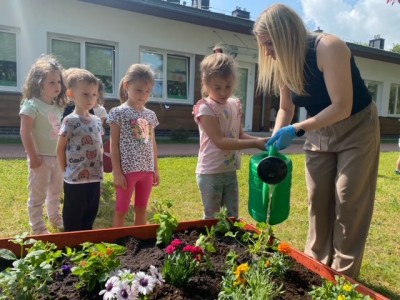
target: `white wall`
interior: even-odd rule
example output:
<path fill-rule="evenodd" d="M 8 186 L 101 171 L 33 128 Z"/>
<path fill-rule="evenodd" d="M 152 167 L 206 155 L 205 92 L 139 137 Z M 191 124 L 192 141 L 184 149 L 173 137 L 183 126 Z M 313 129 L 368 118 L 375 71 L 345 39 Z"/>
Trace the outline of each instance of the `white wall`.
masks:
<path fill-rule="evenodd" d="M 361 75 L 364 80 L 369 80 L 383 83 L 382 84 L 381 89 L 378 90 L 377 100 L 378 100 L 377 104 L 378 110 L 379 115 L 384 117 L 388 116 L 389 99 L 390 91 L 390 87 L 392 83 L 400 84 L 400 65 L 358 57 L 355 57 L 356 64 L 357 64 L 360 70 Z"/>

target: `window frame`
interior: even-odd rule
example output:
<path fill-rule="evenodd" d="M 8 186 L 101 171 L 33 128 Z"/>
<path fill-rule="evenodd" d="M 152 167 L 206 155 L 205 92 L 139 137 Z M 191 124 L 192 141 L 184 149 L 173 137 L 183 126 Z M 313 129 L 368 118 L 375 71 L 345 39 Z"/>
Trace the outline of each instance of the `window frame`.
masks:
<path fill-rule="evenodd" d="M 389 99 L 387 109 L 388 116 L 391 117 L 400 117 L 400 113 L 396 113 L 396 111 L 397 107 L 400 112 L 400 83 L 392 83 L 390 84 Z M 394 88 L 396 89 L 395 94 L 394 113 L 394 114 L 390 112 L 390 99 L 392 92 L 392 88 Z"/>
<path fill-rule="evenodd" d="M 105 90 L 104 98 L 114 98 L 118 95 L 118 91 L 119 87 L 116 79 L 116 75 L 118 74 L 117 66 L 118 56 L 117 58 L 118 48 L 118 43 L 114 42 L 97 39 L 87 38 L 54 33 L 48 33 L 48 52 L 53 54 L 52 43 L 53 40 L 58 40 L 67 42 L 80 43 L 80 53 L 79 51 L 80 59 L 80 66 L 75 66 L 86 69 L 87 67 L 86 50 L 87 46 L 98 46 L 101 48 L 109 48 L 112 52 L 112 80 L 113 92 L 108 94 Z"/>
<path fill-rule="evenodd" d="M 20 32 L 19 28 L 15 27 L 7 26 L 0 25 L 0 31 L 2 32 L 14 34 L 16 43 L 15 46 L 16 51 L 15 55 L 16 61 L 16 69 L 15 67 L 16 75 L 16 86 L 12 86 L 0 85 L 0 91 L 9 92 L 16 92 L 20 91 L 20 86 L 19 81 L 20 83 L 21 74 L 19 48 Z"/>
<path fill-rule="evenodd" d="M 195 55 L 193 54 L 171 50 L 168 50 L 150 47 L 144 46 L 139 46 L 139 62 L 146 64 L 146 62 L 142 60 L 142 53 L 152 53 L 162 55 L 163 60 L 162 63 L 163 70 L 162 75 L 162 84 L 163 88 L 161 97 L 151 97 L 149 101 L 152 102 L 187 105 L 193 105 L 194 101 L 195 73 Z M 187 59 L 187 65 L 188 69 L 187 76 L 187 99 L 168 98 L 168 93 L 167 89 L 168 83 L 168 73 L 167 75 L 168 67 L 167 69 L 168 56 L 175 57 L 182 57 Z"/>

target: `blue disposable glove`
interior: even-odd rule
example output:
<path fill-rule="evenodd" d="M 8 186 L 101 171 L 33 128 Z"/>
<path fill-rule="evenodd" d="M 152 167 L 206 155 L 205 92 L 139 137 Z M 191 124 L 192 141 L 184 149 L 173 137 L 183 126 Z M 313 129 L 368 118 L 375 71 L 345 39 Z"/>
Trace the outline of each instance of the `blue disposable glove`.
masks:
<path fill-rule="evenodd" d="M 292 141 L 296 136 L 296 132 L 295 128 L 291 125 L 285 127 L 283 127 L 278 130 L 268 141 L 266 144 L 266 148 L 274 144 L 275 142 L 275 148 L 276 146 L 277 150 L 281 150 L 286 148 L 290 145 Z"/>

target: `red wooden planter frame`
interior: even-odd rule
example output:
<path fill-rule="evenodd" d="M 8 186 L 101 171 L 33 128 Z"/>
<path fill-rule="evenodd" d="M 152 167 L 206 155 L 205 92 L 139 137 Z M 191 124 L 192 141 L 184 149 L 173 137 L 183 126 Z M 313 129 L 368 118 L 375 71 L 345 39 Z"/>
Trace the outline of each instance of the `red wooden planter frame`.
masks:
<path fill-rule="evenodd" d="M 114 228 L 100 229 L 89 231 L 81 231 L 29 236 L 31 238 L 56 244 L 59 249 L 65 248 L 66 246 L 71 247 L 77 246 L 85 242 L 91 242 L 95 243 L 104 242 L 113 242 L 117 239 L 127 236 L 132 236 L 138 239 L 144 240 L 148 239 L 155 238 L 158 225 L 152 224 L 153 225 L 133 226 Z M 291 249 L 290 256 L 299 263 L 320 276 L 329 280 L 335 283 L 335 275 L 340 276 L 344 275 L 319 262 L 290 245 Z M 187 229 L 209 227 L 216 224 L 218 220 L 213 219 L 211 220 L 200 220 L 180 222 L 176 231 L 183 231 Z M 379 300 L 390 300 L 390 299 L 364 286 L 353 279 L 346 276 L 346 279 L 350 282 L 358 285 L 357 291 L 365 295 L 369 295 L 372 299 Z M 0 248 L 8 249 L 19 256 L 21 250 L 20 246 L 9 241 L 9 238 L 2 238 L 0 241 Z M 258 229 L 244 220 L 238 220 L 246 223 L 245 229 L 259 233 Z"/>

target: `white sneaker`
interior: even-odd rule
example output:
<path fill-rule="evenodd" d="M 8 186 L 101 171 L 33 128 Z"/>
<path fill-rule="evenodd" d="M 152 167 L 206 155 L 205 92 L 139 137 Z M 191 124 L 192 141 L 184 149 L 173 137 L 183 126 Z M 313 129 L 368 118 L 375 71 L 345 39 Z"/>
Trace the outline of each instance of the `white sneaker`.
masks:
<path fill-rule="evenodd" d="M 50 224 L 60 232 L 63 232 L 64 230 L 64 226 L 63 221 L 61 217 L 59 217 L 55 220 L 50 220 Z"/>

